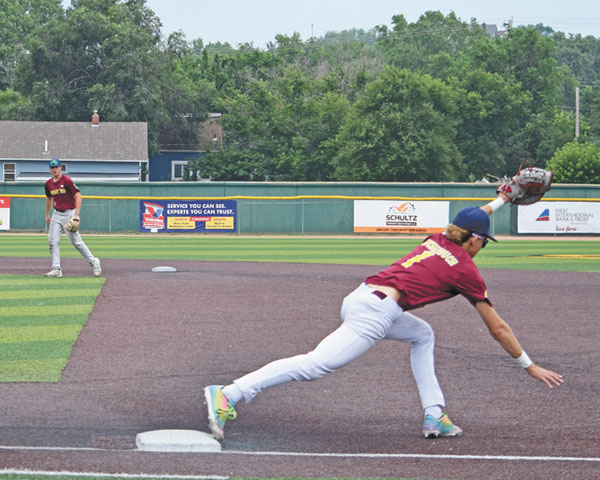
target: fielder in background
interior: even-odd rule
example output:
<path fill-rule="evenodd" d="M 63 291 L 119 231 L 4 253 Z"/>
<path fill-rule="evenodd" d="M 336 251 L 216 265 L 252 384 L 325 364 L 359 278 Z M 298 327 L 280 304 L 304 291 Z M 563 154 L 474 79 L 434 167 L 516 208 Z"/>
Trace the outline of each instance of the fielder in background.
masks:
<path fill-rule="evenodd" d="M 80 219 L 79 215 L 82 203 L 82 197 L 80 191 L 69 176 L 62 174 L 62 167 L 59 159 L 55 158 L 49 161 L 49 166 L 52 177 L 45 184 L 46 205 L 45 220 L 49 225 L 48 239 L 52 262 L 52 269 L 44 275 L 48 277 L 63 277 L 60 260 L 60 248 L 59 244 L 62 233 L 65 232 L 71 243 L 89 263 L 95 276 L 101 276 L 100 260 L 93 255 L 81 238 L 79 231 Z M 50 208 L 53 204 L 54 210 L 50 218 Z"/>
<path fill-rule="evenodd" d="M 563 384 L 562 376 L 533 363 L 521 346 L 511 328 L 497 313 L 489 300 L 485 283 L 473 260 L 479 251 L 486 246 L 489 240 L 496 241 L 490 233 L 490 215 L 509 201 L 519 205 L 538 201 L 550 187 L 552 172 L 528 167 L 497 188 L 498 197 L 487 205 L 461 209 L 444 233 L 433 234 L 411 252 L 380 273 L 370 276 L 355 290 L 344 299 L 341 311 L 342 325 L 323 340 L 309 353 L 275 361 L 234 381 L 227 386 L 209 385 L 204 390 L 208 411 L 209 427 L 217 440 L 224 439 L 224 423 L 237 417 L 234 406 L 242 399 L 248 402 L 264 389 L 293 380 L 311 380 L 319 378 L 345 365 L 361 356 L 379 340 L 388 339 L 411 342 L 411 364 L 424 412 L 422 432 L 426 438 L 458 436 L 462 433 L 461 428 L 454 424 L 444 412 L 445 402 L 434 368 L 434 334 L 428 323 L 409 312 L 428 304 L 444 300 L 459 294 L 465 297 L 476 309 L 491 335 L 528 374 L 550 388 Z"/>

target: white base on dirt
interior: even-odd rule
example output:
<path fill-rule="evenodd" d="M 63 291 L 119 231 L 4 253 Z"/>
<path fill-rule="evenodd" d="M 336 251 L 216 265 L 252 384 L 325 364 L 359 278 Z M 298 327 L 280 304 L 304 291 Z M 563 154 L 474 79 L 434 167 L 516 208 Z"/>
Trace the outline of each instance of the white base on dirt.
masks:
<path fill-rule="evenodd" d="M 137 434 L 136 439 L 136 444 L 139 450 L 157 452 L 221 452 L 221 444 L 208 433 L 192 430 L 164 429 L 166 430 L 159 430 L 149 431 Z"/>
<path fill-rule="evenodd" d="M 177 272 L 176 268 L 168 266 L 160 266 L 152 268 L 152 272 L 155 273 L 164 273 Z"/>

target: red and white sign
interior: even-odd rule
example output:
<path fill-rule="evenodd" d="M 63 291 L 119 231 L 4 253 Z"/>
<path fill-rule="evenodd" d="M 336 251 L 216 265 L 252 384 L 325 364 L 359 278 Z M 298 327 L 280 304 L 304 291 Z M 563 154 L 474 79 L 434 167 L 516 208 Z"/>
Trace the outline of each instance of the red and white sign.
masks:
<path fill-rule="evenodd" d="M 10 230 L 10 197 L 0 197 L 0 230 Z"/>

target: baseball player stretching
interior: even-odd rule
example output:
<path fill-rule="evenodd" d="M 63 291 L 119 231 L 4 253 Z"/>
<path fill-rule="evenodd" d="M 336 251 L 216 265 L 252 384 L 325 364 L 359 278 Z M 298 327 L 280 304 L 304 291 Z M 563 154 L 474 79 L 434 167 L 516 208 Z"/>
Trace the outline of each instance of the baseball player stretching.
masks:
<path fill-rule="evenodd" d="M 237 417 L 234 407 L 241 399 L 248 402 L 264 389 L 293 380 L 311 380 L 319 378 L 357 359 L 381 339 L 411 342 L 411 365 L 424 411 L 423 433 L 427 438 L 456 436 L 462 433 L 461 428 L 453 424 L 444 412 L 445 400 L 434 370 L 434 336 L 431 325 L 409 312 L 417 308 L 461 294 L 475 307 L 492 336 L 530 376 L 541 381 L 550 388 L 562 384 L 562 376 L 533 363 L 522 348 L 508 324 L 497 314 L 488 298 L 485 283 L 472 259 L 490 240 L 496 241 L 489 232 L 490 215 L 511 199 L 500 192 L 497 199 L 482 207 L 469 207 L 460 211 L 444 233 L 433 234 L 411 252 L 380 273 L 371 276 L 344 299 L 341 309 L 342 325 L 323 340 L 309 353 L 275 361 L 236 380 L 228 386 L 211 385 L 204 388 L 208 411 L 209 426 L 215 439 L 224 439 L 224 423 Z"/>
<path fill-rule="evenodd" d="M 72 232 L 66 230 L 65 226 L 73 216 L 78 219 L 82 203 L 82 197 L 78 188 L 69 176 L 62 174 L 62 167 L 59 159 L 55 158 L 49 161 L 49 166 L 52 177 L 45 184 L 46 205 L 45 220 L 49 225 L 48 239 L 52 262 L 52 269 L 44 275 L 48 277 L 63 277 L 60 261 L 60 250 L 59 243 L 61 235 L 64 231 L 71 243 L 89 263 L 95 276 L 101 276 L 100 260 L 92 255 L 89 249 L 81 238 L 79 231 Z M 50 218 L 50 205 L 55 208 Z"/>

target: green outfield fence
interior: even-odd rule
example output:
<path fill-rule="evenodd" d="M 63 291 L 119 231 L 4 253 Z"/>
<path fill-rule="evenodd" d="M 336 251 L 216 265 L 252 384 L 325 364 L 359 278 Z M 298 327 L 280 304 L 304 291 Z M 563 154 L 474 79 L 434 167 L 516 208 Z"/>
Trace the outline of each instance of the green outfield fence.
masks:
<path fill-rule="evenodd" d="M 140 200 L 237 200 L 237 234 L 353 234 L 354 201 L 363 199 L 408 201 L 427 200 L 449 200 L 451 219 L 462 207 L 483 204 L 496 197 L 494 184 L 440 183 L 335 183 L 324 182 L 308 183 L 274 182 L 175 182 L 119 183 L 76 182 L 83 194 L 82 229 L 89 233 L 128 233 L 139 232 Z M 11 198 L 10 219 L 11 231 L 26 232 L 44 232 L 47 228 L 44 217 L 45 201 L 43 182 L 0 182 L 0 197 Z M 600 185 L 555 185 L 544 200 L 600 202 Z M 503 208 L 492 217 L 492 234 L 516 233 L 516 208 Z"/>

